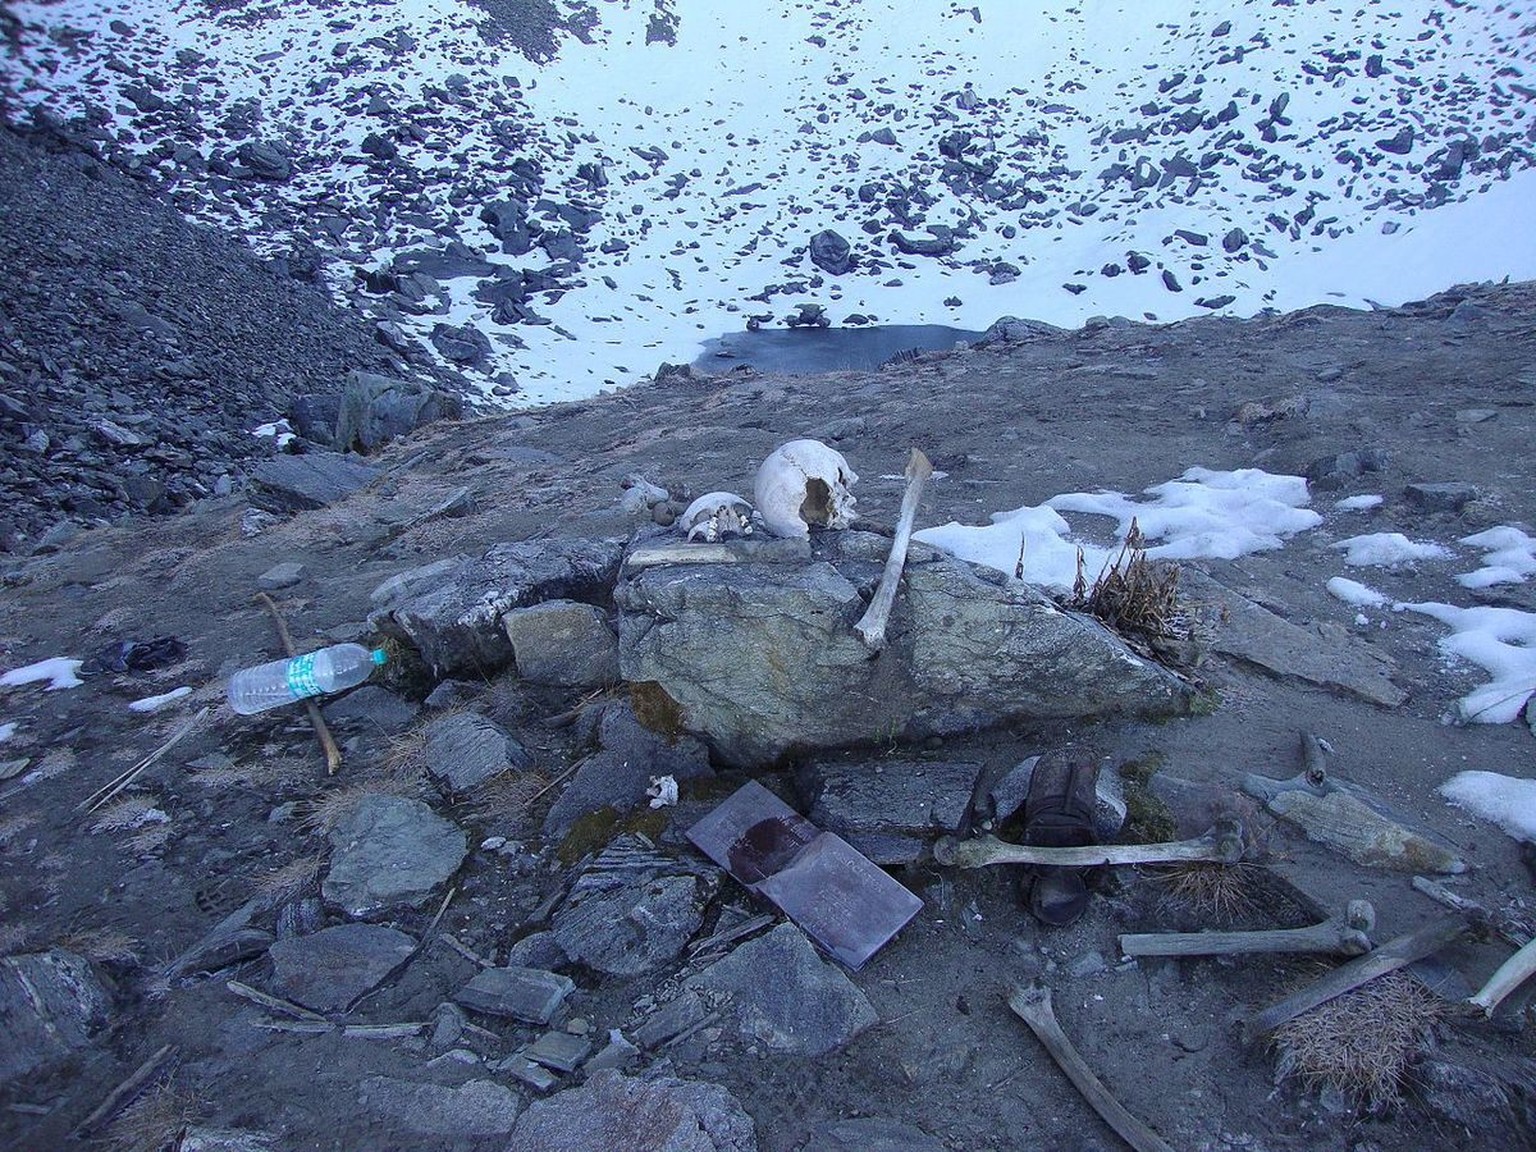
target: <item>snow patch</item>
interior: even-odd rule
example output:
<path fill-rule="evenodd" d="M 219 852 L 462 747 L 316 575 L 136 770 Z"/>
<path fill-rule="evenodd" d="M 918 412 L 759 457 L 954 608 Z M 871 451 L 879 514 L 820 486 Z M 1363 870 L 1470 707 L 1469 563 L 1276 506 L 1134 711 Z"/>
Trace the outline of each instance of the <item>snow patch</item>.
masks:
<path fill-rule="evenodd" d="M 49 684 L 46 690 L 52 691 L 76 687 L 85 683 L 76 674 L 84 661 L 61 657 L 54 657 L 0 675 L 0 687 L 13 687 L 48 680 Z"/>
<path fill-rule="evenodd" d="M 1374 566 L 1389 567 L 1407 563 L 1445 558 L 1453 555 L 1448 548 L 1433 542 L 1411 540 L 1400 532 L 1382 532 L 1351 537 L 1336 543 L 1334 547 L 1346 550 L 1344 561 L 1349 566 Z"/>
<path fill-rule="evenodd" d="M 1511 777 L 1492 772 L 1473 770 L 1459 773 L 1440 787 L 1439 792 L 1450 803 L 1495 824 L 1517 840 L 1536 841 L 1536 780 Z"/>
<path fill-rule="evenodd" d="M 1500 584 L 1524 582 L 1526 578 L 1536 572 L 1536 540 L 1514 526 L 1499 526 L 1479 533 L 1461 538 L 1461 543 L 1484 551 L 1482 566 L 1475 571 L 1456 575 L 1457 582 L 1468 589 L 1478 589 Z"/>

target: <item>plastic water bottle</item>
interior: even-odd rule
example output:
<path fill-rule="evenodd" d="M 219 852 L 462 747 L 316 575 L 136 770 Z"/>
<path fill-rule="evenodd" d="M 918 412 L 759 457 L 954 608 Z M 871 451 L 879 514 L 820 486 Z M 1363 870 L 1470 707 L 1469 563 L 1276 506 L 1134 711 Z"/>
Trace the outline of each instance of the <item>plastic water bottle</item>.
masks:
<path fill-rule="evenodd" d="M 275 661 L 240 671 L 233 676 L 228 687 L 228 702 L 235 712 L 249 715 L 313 696 L 353 687 L 366 681 L 375 667 L 385 663 L 388 655 L 381 649 L 372 650 L 354 643 L 344 643 L 292 658 Z"/>

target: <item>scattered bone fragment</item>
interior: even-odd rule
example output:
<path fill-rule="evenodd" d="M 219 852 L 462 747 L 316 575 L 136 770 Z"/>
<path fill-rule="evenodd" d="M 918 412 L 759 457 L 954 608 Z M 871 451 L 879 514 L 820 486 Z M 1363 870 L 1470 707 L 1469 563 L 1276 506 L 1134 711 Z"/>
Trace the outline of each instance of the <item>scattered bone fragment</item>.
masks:
<path fill-rule="evenodd" d="M 1305 987 L 1258 1013 L 1244 1026 L 1244 1038 L 1249 1043 L 1259 1040 L 1287 1021 L 1386 974 L 1432 955 L 1464 935 L 1470 928 L 1469 920 L 1462 916 L 1454 916 L 1433 922 L 1417 931 L 1395 938 L 1370 952 L 1349 961 Z"/>
<path fill-rule="evenodd" d="M 1315 735 L 1303 733 L 1301 738 L 1304 772 L 1286 781 L 1250 774 L 1244 778 L 1243 791 L 1264 802 L 1270 812 L 1297 826 L 1310 839 L 1344 853 L 1350 860 L 1365 866 L 1447 874 L 1461 874 L 1468 867 L 1450 847 L 1404 825 L 1377 800 L 1347 782 L 1331 777 L 1326 770 L 1326 745 Z"/>
<path fill-rule="evenodd" d="M 1053 1059 L 1096 1112 L 1137 1152 L 1172 1152 L 1171 1147 L 1141 1121 L 1124 1108 L 1094 1074 L 1062 1031 L 1054 1015 L 1049 989 L 1039 985 L 1014 987 L 1009 996 L 1009 1007 L 1025 1022 Z"/>
<path fill-rule="evenodd" d="M 1522 947 L 1497 969 L 1478 993 L 1470 998 L 1469 1003 L 1481 1009 L 1485 1015 L 1491 1016 L 1500 1003 L 1536 971 L 1536 939 Z"/>
<path fill-rule="evenodd" d="M 879 651 L 885 644 L 885 630 L 900 582 L 923 485 L 933 472 L 932 464 L 921 450 L 913 447 L 905 473 L 907 484 L 890 552 L 875 594 L 865 614 L 855 626 L 855 630 L 865 645 L 873 651 Z"/>
<path fill-rule="evenodd" d="M 1413 888 L 1445 907 L 1468 914 L 1479 925 L 1485 925 L 1516 949 L 1522 948 L 1536 936 L 1536 929 L 1529 921 L 1508 912 L 1495 912 L 1476 901 L 1454 892 L 1438 882 L 1422 876 L 1415 876 L 1412 882 Z"/>
<path fill-rule="evenodd" d="M 1126 934 L 1119 937 L 1122 954 L 1129 956 L 1195 956 L 1261 953 L 1310 953 L 1356 956 L 1370 951 L 1373 946 L 1368 934 L 1375 922 L 1374 907 L 1366 900 L 1352 900 L 1344 914 L 1304 928 L 1250 931 Z"/>
<path fill-rule="evenodd" d="M 934 846 L 934 858 L 939 864 L 970 868 L 1001 864 L 1020 864 L 1065 867 L 1206 861 L 1221 863 L 1237 863 L 1243 856 L 1242 828 L 1235 820 L 1216 826 L 1194 839 L 1164 843 L 1053 848 L 1014 844 L 988 835 L 960 842 L 951 837 L 940 838 Z"/>

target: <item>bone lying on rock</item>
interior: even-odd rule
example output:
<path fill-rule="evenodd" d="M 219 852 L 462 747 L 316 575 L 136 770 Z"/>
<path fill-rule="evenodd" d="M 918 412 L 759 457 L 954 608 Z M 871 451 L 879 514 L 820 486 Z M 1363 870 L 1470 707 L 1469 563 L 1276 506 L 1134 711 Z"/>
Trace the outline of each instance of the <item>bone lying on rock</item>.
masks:
<path fill-rule="evenodd" d="M 624 562 L 626 570 L 632 572 L 646 568 L 670 565 L 697 564 L 790 563 L 808 560 L 811 554 L 808 540 L 786 539 L 733 539 L 709 543 L 669 543 L 639 545 L 626 555 Z"/>
<path fill-rule="evenodd" d="M 1107 845 L 1055 848 L 1015 844 L 989 836 L 962 841 L 946 836 L 935 843 L 934 858 L 939 864 L 965 868 L 974 868 L 1000 864 L 1023 864 L 1041 866 L 1076 867 L 1197 861 L 1236 864 L 1243 856 L 1242 826 L 1233 820 L 1214 827 L 1201 836 L 1190 840 L 1150 844 Z"/>
<path fill-rule="evenodd" d="M 866 613 L 855 626 L 855 631 L 866 646 L 875 652 L 884 647 L 886 627 L 900 582 L 922 489 L 926 481 L 933 473 L 932 465 L 924 453 L 913 447 L 905 473 L 907 484 L 890 553 L 875 594 Z"/>
<path fill-rule="evenodd" d="M 1491 1016 L 1500 1003 L 1536 971 L 1536 939 L 1522 947 L 1495 971 L 1480 991 L 1469 999 L 1469 1003 Z"/>
<path fill-rule="evenodd" d="M 1128 956 L 1188 956 L 1263 953 L 1308 953 L 1360 955 L 1370 951 L 1373 946 L 1368 934 L 1375 922 L 1374 908 L 1367 900 L 1351 901 L 1345 914 L 1305 928 L 1252 931 L 1124 934 L 1119 937 L 1122 954 Z"/>

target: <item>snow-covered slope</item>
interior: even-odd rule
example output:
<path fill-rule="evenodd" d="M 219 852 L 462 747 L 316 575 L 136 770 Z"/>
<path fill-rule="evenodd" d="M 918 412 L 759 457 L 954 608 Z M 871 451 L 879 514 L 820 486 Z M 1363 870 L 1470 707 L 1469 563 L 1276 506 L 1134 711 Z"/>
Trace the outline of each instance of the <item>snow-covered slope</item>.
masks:
<path fill-rule="evenodd" d="M 694 356 L 700 340 L 818 303 L 834 323 L 945 323 L 979 329 L 1005 313 L 1069 326 L 1097 313 L 1170 320 L 1204 312 L 1403 302 L 1464 280 L 1536 277 L 1536 22 L 1523 4 L 1449 0 L 1077 0 L 827 0 L 728 5 L 717 0 L 614 0 L 566 6 L 554 36 L 514 49 L 507 28 L 553 8 L 533 1 L 62 0 L 11 5 L 22 26 L 3 70 L 6 103 L 91 120 L 107 146 L 137 157 L 192 216 L 244 233 L 260 252 L 319 269 L 338 294 L 358 298 L 403 348 L 418 339 L 475 368 L 490 390 L 521 403 L 584 396 Z"/>

